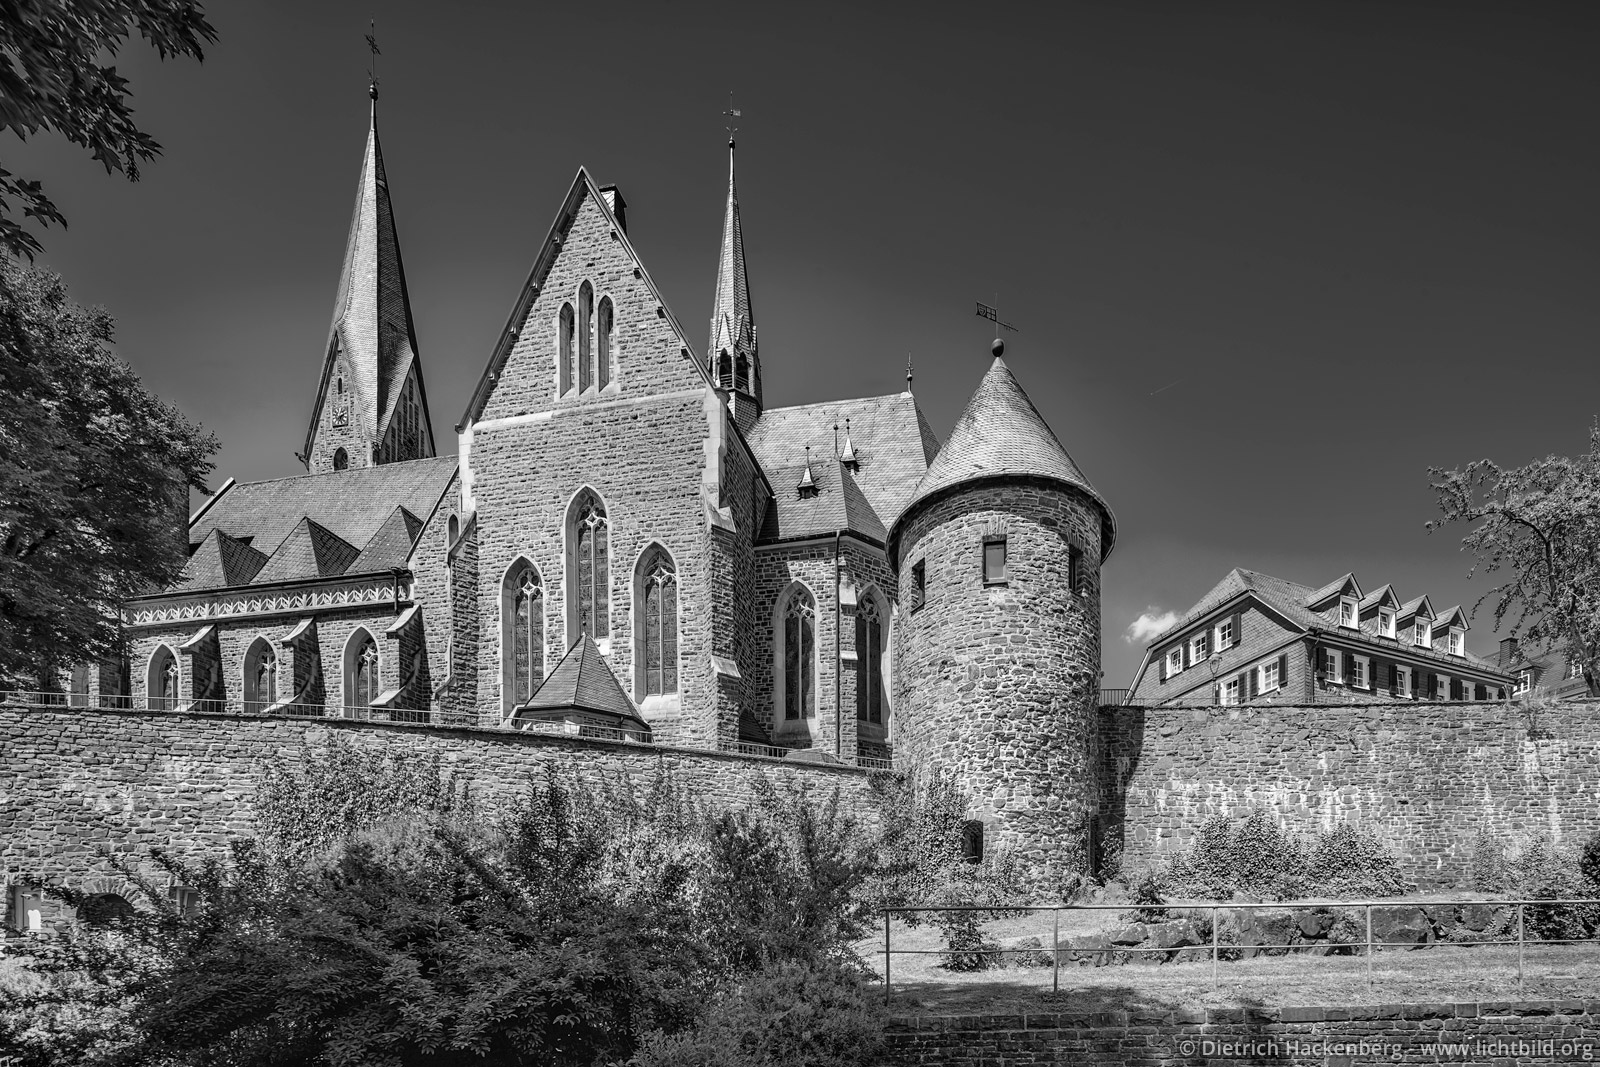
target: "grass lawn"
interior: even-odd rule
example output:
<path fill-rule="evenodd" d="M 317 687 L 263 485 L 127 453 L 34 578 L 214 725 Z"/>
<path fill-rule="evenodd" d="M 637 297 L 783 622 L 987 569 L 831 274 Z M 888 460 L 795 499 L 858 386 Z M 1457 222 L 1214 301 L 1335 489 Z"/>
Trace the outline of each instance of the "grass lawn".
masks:
<path fill-rule="evenodd" d="M 896 921 L 891 929 L 893 994 L 891 1004 L 896 1015 L 1013 1014 L 1032 1012 L 1082 1012 L 1167 1007 L 1297 1006 L 1570 999 L 1600 1000 L 1600 945 L 1530 945 L 1525 952 L 1524 980 L 1518 989 L 1516 946 L 1450 947 L 1381 951 L 1372 957 L 1370 984 L 1367 957 L 1295 955 L 1263 957 L 1218 964 L 1214 988 L 1212 962 L 1146 963 L 1096 967 L 1064 963 L 1060 971 L 1060 993 L 1052 993 L 1052 969 L 1048 966 L 953 972 L 939 966 L 940 933 L 930 925 L 911 930 Z M 1033 934 L 1049 950 L 1052 933 L 1049 914 L 990 922 L 985 927 L 998 940 Z M 1114 913 L 1062 913 L 1062 940 L 1119 925 Z M 882 978 L 883 938 L 879 935 L 854 946 Z"/>

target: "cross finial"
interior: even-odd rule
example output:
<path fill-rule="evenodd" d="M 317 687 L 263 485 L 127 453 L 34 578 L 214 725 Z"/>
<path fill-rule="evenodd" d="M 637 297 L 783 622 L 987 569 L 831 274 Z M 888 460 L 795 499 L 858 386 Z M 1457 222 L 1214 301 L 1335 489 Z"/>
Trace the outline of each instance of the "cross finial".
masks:
<path fill-rule="evenodd" d="M 906 365 L 906 372 L 905 377 L 908 393 L 912 391 L 913 375 L 913 364 L 911 356 L 908 354 Z"/>
<path fill-rule="evenodd" d="M 378 94 L 377 57 L 381 54 L 375 37 L 375 18 L 369 21 L 369 32 L 365 37 L 365 41 L 370 52 L 371 58 L 369 69 L 369 95 L 376 101 Z"/>
<path fill-rule="evenodd" d="M 723 112 L 723 115 L 731 120 L 741 117 L 741 111 L 734 107 L 733 98 L 733 93 L 730 89 L 728 109 Z M 735 140 L 734 135 L 739 131 L 737 126 L 728 125 L 724 128 L 728 132 L 729 138 L 729 148 L 734 147 Z"/>

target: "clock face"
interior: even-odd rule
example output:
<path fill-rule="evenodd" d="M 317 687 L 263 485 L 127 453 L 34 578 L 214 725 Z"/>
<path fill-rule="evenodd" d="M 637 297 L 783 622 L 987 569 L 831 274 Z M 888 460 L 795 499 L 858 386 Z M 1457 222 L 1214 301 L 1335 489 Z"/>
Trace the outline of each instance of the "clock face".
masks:
<path fill-rule="evenodd" d="M 340 396 L 335 399 L 332 412 L 332 425 L 336 428 L 346 428 L 349 423 L 349 403 L 346 397 Z"/>

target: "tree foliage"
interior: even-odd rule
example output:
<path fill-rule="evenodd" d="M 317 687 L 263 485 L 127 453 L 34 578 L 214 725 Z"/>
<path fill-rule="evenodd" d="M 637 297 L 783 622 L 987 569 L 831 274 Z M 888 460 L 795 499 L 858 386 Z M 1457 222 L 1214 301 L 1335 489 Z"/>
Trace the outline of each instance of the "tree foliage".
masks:
<path fill-rule="evenodd" d="M 73 304 L 59 275 L 0 260 L 0 685 L 43 684 L 65 654 L 78 662 L 108 656 L 117 651 L 116 609 L 121 598 L 170 582 L 185 564 L 187 546 L 183 526 L 189 487 L 203 488 L 217 442 L 147 390 L 131 369 L 111 352 L 113 324 L 106 312 Z"/>
<path fill-rule="evenodd" d="M 41 131 L 58 133 L 87 150 L 111 173 L 119 172 L 137 181 L 140 163 L 157 157 L 161 146 L 134 123 L 127 80 L 101 59 L 114 57 L 134 32 L 155 48 L 163 60 L 180 55 L 202 60 L 202 46 L 217 39 L 196 0 L 6 0 L 0 4 L 0 131 L 9 130 L 22 139 Z M 24 230 L 18 216 L 65 227 L 66 219 L 36 180 L 23 180 L 0 168 L 0 248 L 9 256 L 34 256 L 42 250 L 38 241 Z"/>
<path fill-rule="evenodd" d="M 1471 526 L 1461 543 L 1474 557 L 1473 570 L 1498 575 L 1504 579 L 1476 602 L 1493 601 L 1496 628 L 1511 615 L 1510 633 L 1533 645 L 1564 648 L 1571 662 L 1581 664 L 1590 695 L 1600 695 L 1600 426 L 1591 427 L 1589 452 L 1574 458 L 1551 456 L 1511 470 L 1484 459 L 1457 470 L 1429 469 L 1443 518 L 1427 523 L 1430 532 L 1455 523 Z"/>

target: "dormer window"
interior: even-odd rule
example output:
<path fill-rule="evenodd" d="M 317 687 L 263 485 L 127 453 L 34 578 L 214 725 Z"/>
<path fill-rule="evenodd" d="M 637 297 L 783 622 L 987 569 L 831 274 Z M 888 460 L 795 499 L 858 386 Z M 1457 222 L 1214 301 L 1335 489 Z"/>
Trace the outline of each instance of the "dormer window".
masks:
<path fill-rule="evenodd" d="M 1449 630 L 1448 643 L 1448 650 L 1450 655 L 1464 656 L 1464 634 L 1462 629 L 1458 627 L 1453 627 Z"/>
<path fill-rule="evenodd" d="M 1167 655 L 1167 672 L 1170 677 L 1181 673 L 1184 667 L 1182 646 L 1170 650 Z"/>
<path fill-rule="evenodd" d="M 1518 673 L 1516 685 L 1513 690 L 1513 695 L 1523 695 L 1527 693 L 1531 690 L 1533 683 L 1533 673 L 1531 669 L 1524 669 Z"/>
<path fill-rule="evenodd" d="M 1394 612 L 1387 608 L 1380 608 L 1378 615 L 1378 628 L 1380 636 L 1391 638 L 1395 637 L 1395 619 Z"/>
<path fill-rule="evenodd" d="M 1426 620 L 1420 618 L 1415 621 L 1413 632 L 1413 636 L 1414 644 L 1421 647 L 1429 647 L 1430 645 L 1428 624 Z"/>
<path fill-rule="evenodd" d="M 1342 598 L 1339 607 L 1339 626 L 1347 628 L 1358 628 L 1357 601 L 1353 598 Z"/>

